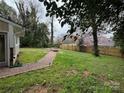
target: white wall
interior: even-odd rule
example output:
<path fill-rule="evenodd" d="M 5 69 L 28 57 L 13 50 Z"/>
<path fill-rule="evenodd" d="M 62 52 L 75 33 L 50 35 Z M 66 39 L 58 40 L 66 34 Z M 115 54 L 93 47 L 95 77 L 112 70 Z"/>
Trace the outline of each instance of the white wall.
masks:
<path fill-rule="evenodd" d="M 15 57 L 15 59 L 13 59 L 15 63 L 18 54 L 19 52 L 19 48 L 20 44 L 19 39 L 19 35 L 16 34 L 16 32 L 14 32 L 14 29 L 18 31 L 19 30 L 14 27 L 18 26 L 17 27 L 19 26 L 15 24 L 11 22 L 10 22 L 7 20 L 0 18 L 0 32 L 6 34 L 6 40 L 7 38 L 6 42 L 7 40 L 6 45 L 7 43 L 6 48 L 6 61 L 8 64 L 9 67 L 10 65 L 10 48 L 13 48 L 13 57 Z"/>
<path fill-rule="evenodd" d="M 9 24 L 9 42 L 10 48 L 13 48 L 14 46 L 15 40 L 14 42 L 14 37 L 13 26 Z"/>
<path fill-rule="evenodd" d="M 14 59 L 13 60 L 15 64 L 17 57 L 18 53 L 19 55 L 20 48 L 20 44 L 19 35 L 18 37 L 15 33 L 14 35 L 14 42 L 13 53 Z"/>
<path fill-rule="evenodd" d="M 19 47 L 20 45 L 19 38 L 18 34 L 17 36 L 15 32 L 14 34 L 14 29 L 12 25 L 9 25 L 9 47 L 10 45 L 9 49 L 12 48 L 13 48 L 13 60 L 14 64 L 17 58 L 17 56 L 19 52 Z"/>

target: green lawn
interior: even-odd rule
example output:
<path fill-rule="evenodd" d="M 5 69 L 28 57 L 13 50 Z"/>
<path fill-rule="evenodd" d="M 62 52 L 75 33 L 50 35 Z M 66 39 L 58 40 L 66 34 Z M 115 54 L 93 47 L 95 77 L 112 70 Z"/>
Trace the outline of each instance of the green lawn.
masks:
<path fill-rule="evenodd" d="M 47 49 L 42 49 L 38 48 L 40 49 L 32 48 L 22 48 L 20 52 L 19 61 L 24 64 L 28 63 L 32 63 L 36 62 L 40 59 L 45 55 L 46 55 L 47 51 Z"/>
<path fill-rule="evenodd" d="M 124 83 L 124 59 L 119 58 L 115 57 L 109 56 L 94 57 L 92 54 L 76 52 L 64 50 L 61 50 L 58 54 L 52 66 L 47 68 L 35 71 L 30 72 L 15 76 L 2 79 L 0 79 L 0 93 L 24 93 L 24 91 L 35 85 L 39 85 L 48 89 L 48 93 L 124 93 Z M 90 73 L 86 78 L 86 76 L 84 73 L 84 71 L 85 73 L 87 68 L 87 72 Z"/>

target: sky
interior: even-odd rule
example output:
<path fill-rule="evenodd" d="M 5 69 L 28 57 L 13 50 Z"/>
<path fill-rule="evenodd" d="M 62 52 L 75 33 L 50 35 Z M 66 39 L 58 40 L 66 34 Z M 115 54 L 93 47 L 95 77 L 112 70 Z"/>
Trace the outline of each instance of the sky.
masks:
<path fill-rule="evenodd" d="M 32 0 L 34 3 L 34 5 L 35 3 L 38 9 L 38 17 L 40 18 L 39 21 L 42 22 L 43 22 L 49 25 L 48 28 L 49 26 L 49 32 L 51 28 L 50 25 L 50 18 L 45 16 L 46 14 L 46 10 L 44 5 L 42 4 L 44 3 L 42 3 L 37 0 Z M 57 19 L 55 17 L 54 20 L 54 34 L 55 38 L 57 38 L 62 35 L 65 34 L 66 34 L 66 33 L 69 28 L 69 27 L 70 26 L 66 25 L 62 28 Z M 8 5 L 14 8 L 17 12 L 18 14 L 18 10 L 15 4 L 15 1 L 18 2 L 19 0 L 4 0 Z M 58 4 L 61 5 L 61 3 Z"/>
<path fill-rule="evenodd" d="M 37 0 L 29 0 L 32 1 L 33 1 L 36 6 L 37 6 L 38 10 L 38 17 L 40 18 L 39 21 L 42 22 L 46 23 L 48 26 L 50 32 L 51 27 L 50 26 L 50 18 L 45 16 L 46 14 L 46 10 L 44 5 L 42 5 L 44 4 L 40 2 Z M 65 35 L 67 31 L 69 28 L 69 27 L 70 26 L 66 25 L 62 28 L 57 19 L 55 17 L 54 19 L 54 35 L 55 39 L 60 37 L 60 38 Z M 18 14 L 18 10 L 15 4 L 15 1 L 18 2 L 19 0 L 4 0 L 8 5 L 14 8 L 17 12 Z M 108 37 L 108 38 L 113 36 L 113 34 L 109 33 L 111 34 L 107 34 L 106 37 Z M 60 7 L 62 4 L 60 1 L 59 3 Z M 28 0 L 24 0 L 26 1 L 24 2 L 28 2 Z M 29 5 L 27 3 L 25 4 Z M 107 27 L 108 29 L 110 28 L 108 27 Z"/>

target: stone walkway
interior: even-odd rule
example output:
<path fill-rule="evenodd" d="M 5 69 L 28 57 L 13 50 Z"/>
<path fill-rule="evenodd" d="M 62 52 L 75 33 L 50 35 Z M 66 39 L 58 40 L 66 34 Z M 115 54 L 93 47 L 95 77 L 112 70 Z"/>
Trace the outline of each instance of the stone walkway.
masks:
<path fill-rule="evenodd" d="M 21 67 L 11 68 L 6 68 L 8 67 L 4 68 L 0 68 L 0 78 L 4 78 L 10 76 L 16 75 L 27 72 L 40 69 L 47 67 L 51 65 L 52 65 L 52 63 L 54 59 L 56 56 L 57 52 L 55 51 L 49 51 L 51 52 L 47 52 L 49 53 L 43 58 L 36 63 L 28 64 L 25 65 Z"/>

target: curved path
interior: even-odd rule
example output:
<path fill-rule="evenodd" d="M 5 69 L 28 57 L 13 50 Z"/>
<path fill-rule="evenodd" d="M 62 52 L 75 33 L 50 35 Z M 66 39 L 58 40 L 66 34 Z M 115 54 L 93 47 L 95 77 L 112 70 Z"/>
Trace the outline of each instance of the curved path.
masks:
<path fill-rule="evenodd" d="M 55 51 L 56 52 L 52 51 L 49 51 L 51 52 L 47 52 L 49 53 L 44 56 L 46 57 L 44 57 L 37 62 L 38 63 L 27 64 L 21 67 L 11 68 L 6 68 L 8 67 L 4 68 L 0 68 L 0 78 L 5 78 L 6 77 L 15 75 L 27 72 L 40 69 L 47 67 L 51 65 L 52 65 L 52 63 L 54 59 L 56 56 L 57 52 Z"/>

